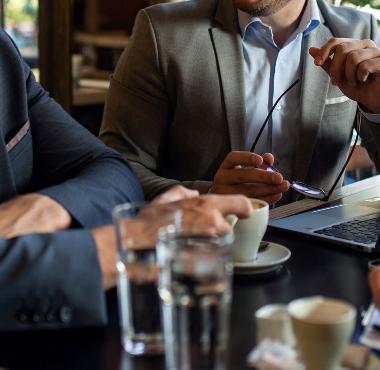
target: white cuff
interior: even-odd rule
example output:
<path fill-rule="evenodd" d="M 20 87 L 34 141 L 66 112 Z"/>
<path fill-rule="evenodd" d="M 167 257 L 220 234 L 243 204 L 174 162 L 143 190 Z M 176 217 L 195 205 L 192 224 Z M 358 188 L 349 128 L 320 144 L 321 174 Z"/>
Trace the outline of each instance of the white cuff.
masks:
<path fill-rule="evenodd" d="M 380 124 L 380 114 L 369 113 L 364 111 L 359 104 L 358 106 L 359 110 L 364 117 L 368 120 L 374 123 Z"/>

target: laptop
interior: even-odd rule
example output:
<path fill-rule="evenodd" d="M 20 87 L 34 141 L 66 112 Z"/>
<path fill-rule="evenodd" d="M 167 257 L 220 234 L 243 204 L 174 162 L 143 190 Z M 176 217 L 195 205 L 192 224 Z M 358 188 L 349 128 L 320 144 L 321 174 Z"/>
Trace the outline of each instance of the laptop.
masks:
<path fill-rule="evenodd" d="M 329 242 L 354 248 L 361 251 L 370 252 L 380 252 L 380 187 L 367 189 L 343 199 L 327 203 L 318 207 L 318 208 L 269 222 L 269 226 L 276 229 L 288 231 L 306 235 Z"/>

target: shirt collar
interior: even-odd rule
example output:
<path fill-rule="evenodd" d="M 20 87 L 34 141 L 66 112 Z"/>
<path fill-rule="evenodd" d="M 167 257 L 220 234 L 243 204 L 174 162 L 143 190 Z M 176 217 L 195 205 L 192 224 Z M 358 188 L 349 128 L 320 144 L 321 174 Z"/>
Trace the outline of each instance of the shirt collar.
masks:
<path fill-rule="evenodd" d="M 316 0 L 308 0 L 304 11 L 301 19 L 299 25 L 291 37 L 300 33 L 309 34 L 313 30 L 318 27 L 321 22 L 320 14 L 318 6 Z M 247 29 L 250 25 L 255 23 L 260 25 L 266 27 L 260 18 L 256 17 L 253 17 L 249 14 L 238 9 L 238 20 L 243 40 L 244 39 Z"/>

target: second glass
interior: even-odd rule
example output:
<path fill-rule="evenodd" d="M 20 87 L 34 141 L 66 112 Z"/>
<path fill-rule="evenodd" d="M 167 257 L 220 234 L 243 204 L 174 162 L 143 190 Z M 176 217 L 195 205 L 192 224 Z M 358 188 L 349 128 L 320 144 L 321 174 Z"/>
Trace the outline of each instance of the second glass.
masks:
<path fill-rule="evenodd" d="M 229 324 L 229 313 L 231 297 L 231 284 L 232 266 L 230 252 L 230 245 L 233 239 L 231 235 L 222 237 L 198 236 L 182 234 L 177 231 L 172 226 L 160 231 L 157 247 L 158 262 L 160 267 L 159 290 L 162 306 L 164 330 L 165 334 L 165 349 L 167 369 L 172 370 L 217 370 L 226 368 L 226 353 Z"/>
<path fill-rule="evenodd" d="M 156 205 L 127 203 L 116 207 L 113 213 L 118 245 L 117 269 L 118 273 L 118 293 L 122 333 L 123 346 L 127 352 L 133 355 L 159 354 L 164 352 L 164 343 L 161 323 L 159 298 L 157 289 L 158 275 L 158 268 L 156 262 L 156 244 L 158 231 L 161 227 L 171 225 L 175 230 L 180 221 L 181 215 L 179 211 L 173 210 L 164 205 Z"/>

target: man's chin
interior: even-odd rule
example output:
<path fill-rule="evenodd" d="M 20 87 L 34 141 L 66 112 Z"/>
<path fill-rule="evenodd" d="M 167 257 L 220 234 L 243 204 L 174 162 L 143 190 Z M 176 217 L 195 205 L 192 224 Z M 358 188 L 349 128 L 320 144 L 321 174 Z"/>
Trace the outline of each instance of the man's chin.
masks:
<path fill-rule="evenodd" d="M 292 0 L 231 0 L 236 8 L 242 11 L 250 14 L 253 16 L 268 16 L 275 13 Z"/>
<path fill-rule="evenodd" d="M 270 11 L 271 10 L 267 8 L 271 8 L 271 3 L 273 3 L 273 0 L 232 0 L 233 3 L 236 8 L 244 12 L 246 12 L 255 16 L 260 16 L 269 15 L 270 13 L 268 15 L 268 10 Z"/>

